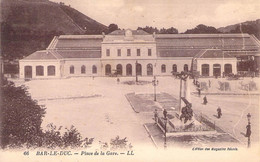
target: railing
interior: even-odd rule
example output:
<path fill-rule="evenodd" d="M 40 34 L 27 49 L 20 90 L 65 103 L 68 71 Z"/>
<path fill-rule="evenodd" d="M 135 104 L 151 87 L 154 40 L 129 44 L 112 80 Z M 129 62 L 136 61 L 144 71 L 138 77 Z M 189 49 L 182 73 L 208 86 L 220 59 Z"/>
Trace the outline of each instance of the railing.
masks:
<path fill-rule="evenodd" d="M 201 123 L 203 123 L 207 125 L 209 127 L 214 130 L 216 130 L 216 127 L 215 122 L 213 122 L 206 116 L 202 114 L 199 115 L 194 113 L 194 118 Z"/>
<path fill-rule="evenodd" d="M 199 116 L 194 114 L 194 118 L 202 124 L 198 125 L 193 125 L 193 123 L 192 123 L 188 125 L 184 125 L 176 127 L 173 125 L 175 124 L 170 121 L 171 120 L 167 120 L 166 127 L 166 132 L 169 133 L 186 132 L 195 132 L 210 131 L 214 131 L 215 129 L 215 123 L 210 121 L 206 116 L 202 115 Z M 162 131 L 165 131 L 165 119 L 163 118 L 158 118 L 158 124 Z"/>
<path fill-rule="evenodd" d="M 238 71 L 238 75 L 241 77 L 251 77 L 258 76 L 260 75 L 252 71 Z"/>

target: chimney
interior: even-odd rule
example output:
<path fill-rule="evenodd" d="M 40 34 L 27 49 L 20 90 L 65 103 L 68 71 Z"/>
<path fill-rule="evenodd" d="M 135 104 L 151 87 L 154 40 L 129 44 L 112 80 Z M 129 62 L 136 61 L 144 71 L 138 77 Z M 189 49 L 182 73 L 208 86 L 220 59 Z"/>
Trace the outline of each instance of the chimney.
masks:
<path fill-rule="evenodd" d="M 154 31 L 153 34 L 153 38 L 155 38 L 156 33 Z"/>

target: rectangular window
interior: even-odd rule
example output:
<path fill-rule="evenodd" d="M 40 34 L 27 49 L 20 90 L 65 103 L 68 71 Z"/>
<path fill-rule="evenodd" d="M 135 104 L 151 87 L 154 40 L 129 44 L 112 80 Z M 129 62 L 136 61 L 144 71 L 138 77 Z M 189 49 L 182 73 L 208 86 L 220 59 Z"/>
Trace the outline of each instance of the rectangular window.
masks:
<path fill-rule="evenodd" d="M 110 49 L 106 49 L 106 56 L 110 56 Z"/>
<path fill-rule="evenodd" d="M 131 49 L 127 49 L 127 56 L 131 56 Z"/>
<path fill-rule="evenodd" d="M 137 56 L 140 56 L 141 54 L 141 53 L 140 49 L 137 49 Z"/>
<path fill-rule="evenodd" d="M 121 49 L 117 49 L 117 55 L 120 56 L 121 56 Z"/>
<path fill-rule="evenodd" d="M 150 49 L 148 49 L 148 56 L 152 56 L 152 50 Z"/>
<path fill-rule="evenodd" d="M 42 66 L 36 66 L 36 76 L 44 76 L 44 67 Z"/>

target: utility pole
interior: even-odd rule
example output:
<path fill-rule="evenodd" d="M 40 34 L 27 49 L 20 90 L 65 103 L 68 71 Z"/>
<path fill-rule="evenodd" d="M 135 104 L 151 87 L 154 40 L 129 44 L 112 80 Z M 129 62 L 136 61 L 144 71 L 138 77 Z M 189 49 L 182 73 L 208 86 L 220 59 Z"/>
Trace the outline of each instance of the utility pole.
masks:
<path fill-rule="evenodd" d="M 181 108 L 181 103 L 182 99 L 181 101 L 182 93 L 182 79 L 180 79 L 180 86 L 179 99 L 179 114 L 180 116 Z"/>
<path fill-rule="evenodd" d="M 250 138 L 251 134 L 251 128 L 250 121 L 251 115 L 249 112 L 247 115 L 248 120 L 247 131 L 246 135 L 248 138 L 248 148 L 250 148 L 251 142 Z"/>
<path fill-rule="evenodd" d="M 156 78 L 156 77 L 155 75 L 153 80 L 152 83 L 154 87 L 154 101 L 156 101 L 156 86 L 158 86 L 159 82 Z"/>
<path fill-rule="evenodd" d="M 136 82 L 138 82 L 138 80 L 137 67 L 138 63 L 136 59 L 136 64 L 135 62 L 136 68 L 135 66 L 136 70 Z"/>

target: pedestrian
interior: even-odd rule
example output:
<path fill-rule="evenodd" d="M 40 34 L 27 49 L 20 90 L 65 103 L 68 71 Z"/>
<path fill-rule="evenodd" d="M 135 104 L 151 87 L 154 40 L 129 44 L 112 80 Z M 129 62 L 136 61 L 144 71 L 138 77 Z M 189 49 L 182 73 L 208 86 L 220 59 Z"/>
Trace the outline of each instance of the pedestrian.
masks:
<path fill-rule="evenodd" d="M 203 104 L 206 105 L 208 103 L 206 95 L 205 95 L 203 99 Z"/>
<path fill-rule="evenodd" d="M 219 119 L 222 115 L 221 108 L 219 106 L 217 110 L 218 117 Z"/>
<path fill-rule="evenodd" d="M 201 90 L 200 87 L 197 88 L 198 92 L 198 93 L 199 98 L 201 94 Z"/>
<path fill-rule="evenodd" d="M 198 87 L 200 87 L 200 85 L 199 81 L 196 81 L 197 88 Z"/>
<path fill-rule="evenodd" d="M 117 84 L 119 84 L 120 80 L 121 79 L 117 78 Z"/>
<path fill-rule="evenodd" d="M 211 86 L 211 82 L 212 81 L 208 80 L 209 89 Z"/>
<path fill-rule="evenodd" d="M 165 108 L 163 111 L 164 118 L 166 119 L 167 117 L 167 110 Z"/>
<path fill-rule="evenodd" d="M 246 129 L 246 133 L 245 137 L 250 137 L 251 135 L 251 127 L 250 123 L 251 125 L 250 121 L 246 127 L 247 131 Z"/>
<path fill-rule="evenodd" d="M 159 123 L 158 122 L 158 112 L 156 108 L 154 112 L 154 116 L 155 124 Z"/>

